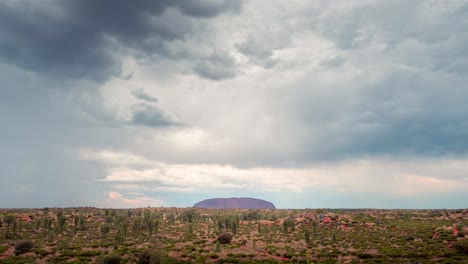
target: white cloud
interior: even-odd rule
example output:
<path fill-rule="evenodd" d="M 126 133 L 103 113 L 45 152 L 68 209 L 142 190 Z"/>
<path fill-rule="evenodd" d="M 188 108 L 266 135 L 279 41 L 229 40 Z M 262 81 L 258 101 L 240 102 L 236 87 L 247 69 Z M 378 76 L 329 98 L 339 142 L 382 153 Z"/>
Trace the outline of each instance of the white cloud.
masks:
<path fill-rule="evenodd" d="M 135 195 L 136 194 L 130 192 L 125 195 L 119 192 L 115 191 L 108 191 L 104 200 L 105 201 L 97 201 L 98 206 L 102 207 L 113 208 L 128 208 L 149 207 L 147 206 L 155 207 L 164 205 L 162 201 L 151 197 L 143 196 L 139 194 Z"/>
<path fill-rule="evenodd" d="M 107 165 L 107 174 L 102 180 L 115 189 L 130 191 L 167 191 L 192 193 L 203 192 L 207 190 L 230 191 L 251 191 L 297 193 L 324 189 L 328 189 L 338 193 L 351 193 L 355 192 L 401 196 L 412 196 L 420 193 L 468 191 L 468 178 L 463 173 L 468 170 L 468 160 L 448 160 L 444 159 L 412 161 L 378 160 L 354 160 L 328 164 L 318 165 L 312 168 L 271 168 L 265 167 L 239 168 L 225 165 L 193 164 L 171 164 L 153 161 L 137 155 L 113 153 L 106 150 L 107 155 L 87 155 L 86 158 L 95 159 Z M 120 164 L 115 163 L 115 157 L 119 157 Z M 129 157 L 130 161 L 125 161 L 125 157 Z"/>
<path fill-rule="evenodd" d="M 136 155 L 131 153 L 121 152 L 117 152 L 106 150 L 98 151 L 94 151 L 85 149 L 81 149 L 83 150 L 78 151 L 78 158 L 86 160 L 93 160 L 104 163 L 104 164 L 114 166 L 124 166 L 141 165 L 145 166 L 146 165 L 150 165 L 154 164 L 154 163 L 141 156 Z"/>

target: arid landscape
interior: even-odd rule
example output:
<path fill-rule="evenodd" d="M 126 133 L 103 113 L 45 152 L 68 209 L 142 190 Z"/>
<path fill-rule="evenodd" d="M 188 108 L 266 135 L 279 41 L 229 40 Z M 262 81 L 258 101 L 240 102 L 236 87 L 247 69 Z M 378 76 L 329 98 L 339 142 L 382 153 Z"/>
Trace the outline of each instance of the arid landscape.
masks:
<path fill-rule="evenodd" d="M 292 210 L 280 209 L 274 210 L 169 208 L 103 209 L 85 208 L 4 209 L 0 211 L 1 228 L 0 247 L 0 263 L 468 263 L 468 210 L 389 210 L 367 209 L 298 209 Z"/>

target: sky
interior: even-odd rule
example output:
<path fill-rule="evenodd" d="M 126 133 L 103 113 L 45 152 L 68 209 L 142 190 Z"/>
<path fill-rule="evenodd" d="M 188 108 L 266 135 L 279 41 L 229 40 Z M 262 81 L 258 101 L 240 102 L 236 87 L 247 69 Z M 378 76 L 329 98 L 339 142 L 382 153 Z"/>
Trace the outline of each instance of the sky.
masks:
<path fill-rule="evenodd" d="M 218 197 L 253 197 L 271 201 L 279 208 L 468 208 L 468 30 L 468 1 L 449 0 L 396 1 L 198 0 L 119 1 L 109 0 L 4 0 L 0 5 L 0 208 L 89 206 L 118 208 L 167 206 L 188 207 L 203 199 Z"/>

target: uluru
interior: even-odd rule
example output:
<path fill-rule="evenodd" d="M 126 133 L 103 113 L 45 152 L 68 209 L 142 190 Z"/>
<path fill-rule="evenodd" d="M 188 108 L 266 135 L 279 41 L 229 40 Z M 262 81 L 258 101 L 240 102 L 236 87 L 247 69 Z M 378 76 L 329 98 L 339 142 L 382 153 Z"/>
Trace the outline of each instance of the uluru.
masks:
<path fill-rule="evenodd" d="M 273 203 L 261 199 L 253 198 L 236 198 L 213 198 L 204 200 L 196 203 L 193 207 L 198 208 L 203 208 L 222 209 L 226 208 L 235 209 L 277 209 Z"/>

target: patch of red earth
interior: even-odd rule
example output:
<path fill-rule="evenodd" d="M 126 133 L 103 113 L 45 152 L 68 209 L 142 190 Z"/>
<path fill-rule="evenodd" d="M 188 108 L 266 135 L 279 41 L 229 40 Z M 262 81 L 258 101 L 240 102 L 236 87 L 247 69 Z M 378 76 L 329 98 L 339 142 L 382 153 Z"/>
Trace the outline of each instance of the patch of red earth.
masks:
<path fill-rule="evenodd" d="M 308 213 L 310 214 L 306 214 L 303 216 L 310 219 L 314 219 L 315 217 L 316 216 L 312 213 Z"/>
<path fill-rule="evenodd" d="M 17 217 L 18 220 L 22 221 L 31 222 L 33 220 L 29 215 L 23 214 L 18 214 Z"/>
<path fill-rule="evenodd" d="M 259 220 L 260 224 L 265 225 L 267 225 L 271 227 L 274 223 L 273 221 L 265 220 L 260 220 L 260 222 Z"/>
<path fill-rule="evenodd" d="M 370 249 L 365 251 L 367 254 L 376 255 L 378 254 L 378 250 L 374 249 Z"/>
<path fill-rule="evenodd" d="M 275 224 L 275 225 L 279 226 L 283 226 L 284 222 L 284 219 L 278 219 Z"/>
<path fill-rule="evenodd" d="M 304 217 L 299 217 L 297 218 L 296 219 L 296 223 L 300 223 L 304 222 L 306 218 Z"/>
<path fill-rule="evenodd" d="M 2 253 L 4 254 L 0 255 L 0 259 L 4 259 L 13 255 L 14 251 L 14 247 L 12 247 L 8 248 L 5 252 Z"/>
<path fill-rule="evenodd" d="M 338 259 L 338 261 L 342 261 L 341 262 L 346 264 L 350 263 L 355 259 L 357 258 L 353 256 L 339 256 Z"/>

